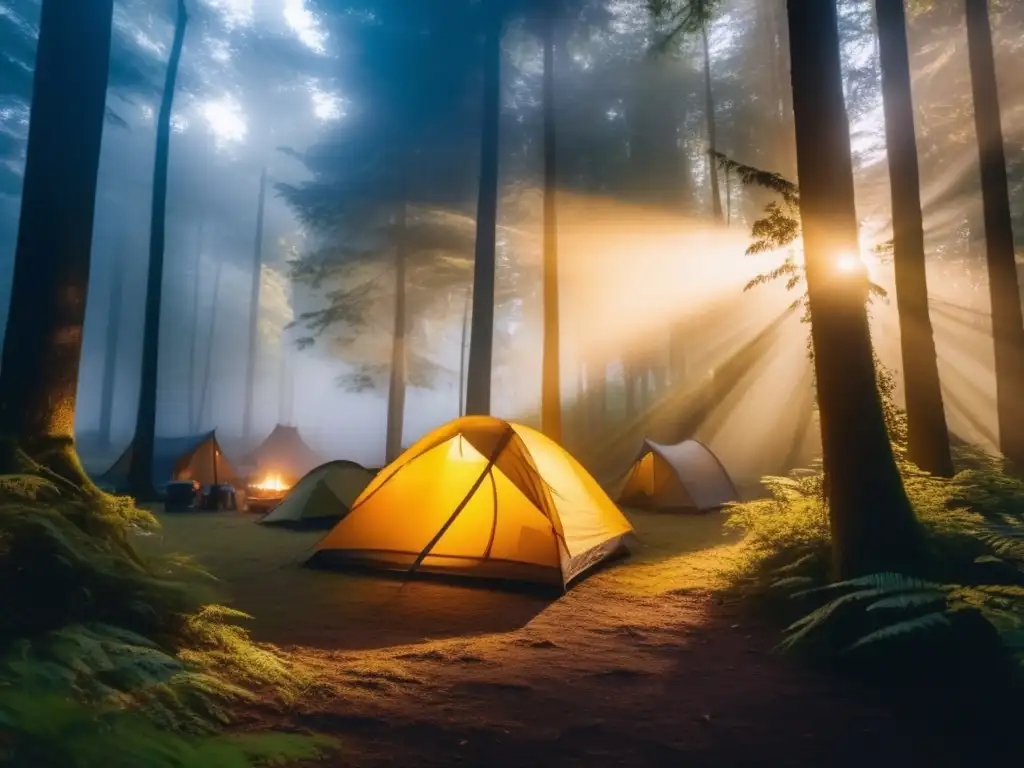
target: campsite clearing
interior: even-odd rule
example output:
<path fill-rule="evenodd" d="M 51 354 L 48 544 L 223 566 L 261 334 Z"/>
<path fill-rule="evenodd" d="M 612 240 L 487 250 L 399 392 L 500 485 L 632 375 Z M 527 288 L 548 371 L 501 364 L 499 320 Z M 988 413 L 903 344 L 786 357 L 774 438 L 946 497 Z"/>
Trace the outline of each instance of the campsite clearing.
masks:
<path fill-rule="evenodd" d="M 735 546 L 722 530 L 722 515 L 694 517 L 630 512 L 638 536 L 630 558 L 596 571 L 556 601 L 521 593 L 301 568 L 321 533 L 280 530 L 256 524 L 252 516 L 226 513 L 160 515 L 163 532 L 143 539 L 144 548 L 190 553 L 222 580 L 223 599 L 255 616 L 251 629 L 255 639 L 280 645 L 314 670 L 317 688 L 289 714 L 257 707 L 242 727 L 265 725 L 316 730 L 342 737 L 343 754 L 325 764 L 371 767 L 401 765 L 781 766 L 794 765 L 862 766 L 868 759 L 881 766 L 905 764 L 958 765 L 956 753 L 926 714 L 897 716 L 864 693 L 812 674 L 771 653 L 772 633 L 711 593 Z"/>

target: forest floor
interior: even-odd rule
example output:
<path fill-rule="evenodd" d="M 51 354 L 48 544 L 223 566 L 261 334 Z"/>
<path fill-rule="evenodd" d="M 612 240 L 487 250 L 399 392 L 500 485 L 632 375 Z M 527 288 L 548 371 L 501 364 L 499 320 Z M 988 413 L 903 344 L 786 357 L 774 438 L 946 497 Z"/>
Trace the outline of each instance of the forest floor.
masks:
<path fill-rule="evenodd" d="M 260 708 L 246 716 L 246 727 L 300 728 L 330 734 L 342 740 L 340 753 L 317 765 L 369 767 L 398 766 L 824 766 L 989 765 L 978 753 L 959 758 L 956 722 L 943 726 L 921 712 L 896 711 L 868 690 L 811 672 L 772 652 L 778 630 L 755 620 L 719 592 L 723 567 L 735 552 L 735 537 L 722 528 L 722 516 L 686 517 L 629 513 L 637 531 L 630 557 L 591 575 L 557 600 L 494 590 L 307 570 L 300 566 L 320 534 L 267 529 L 245 514 L 160 515 L 163 532 L 146 538 L 144 547 L 190 554 L 219 577 L 226 602 L 253 615 L 252 637 L 282 647 L 313 669 L 318 686 L 289 713 Z"/>

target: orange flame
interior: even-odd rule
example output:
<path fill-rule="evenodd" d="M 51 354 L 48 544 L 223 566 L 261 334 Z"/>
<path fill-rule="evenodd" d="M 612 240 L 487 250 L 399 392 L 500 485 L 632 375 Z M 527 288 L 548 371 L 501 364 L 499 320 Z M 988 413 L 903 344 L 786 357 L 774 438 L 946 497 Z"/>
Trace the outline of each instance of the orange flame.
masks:
<path fill-rule="evenodd" d="M 287 486 L 279 474 L 269 474 L 254 485 L 254 489 L 268 491 L 282 491 L 287 490 Z"/>

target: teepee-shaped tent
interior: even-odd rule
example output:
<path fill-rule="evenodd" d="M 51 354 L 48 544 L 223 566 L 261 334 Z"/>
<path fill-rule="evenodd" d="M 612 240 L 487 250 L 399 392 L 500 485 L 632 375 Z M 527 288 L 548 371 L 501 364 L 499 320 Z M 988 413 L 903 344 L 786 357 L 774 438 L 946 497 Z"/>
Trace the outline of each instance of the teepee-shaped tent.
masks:
<path fill-rule="evenodd" d="M 175 480 L 196 480 L 204 485 L 232 482 L 236 480 L 235 470 L 226 459 L 217 441 L 215 430 L 204 434 L 180 437 L 159 437 L 154 440 L 152 470 L 153 485 L 158 489 Z M 126 482 L 134 448 L 133 442 L 99 479 L 122 489 Z"/>
<path fill-rule="evenodd" d="M 264 524 L 306 528 L 331 527 L 349 512 L 356 499 L 372 480 L 374 473 L 354 462 L 339 460 L 326 463 L 314 469 L 302 478 L 281 502 L 259 521 Z"/>
<path fill-rule="evenodd" d="M 692 511 L 704 512 L 714 510 L 739 499 L 735 486 L 721 462 L 706 446 L 695 440 L 687 440 L 675 445 L 662 445 L 646 439 L 639 455 L 632 467 L 617 502 L 625 506 L 648 509 Z"/>
<path fill-rule="evenodd" d="M 322 463 L 323 459 L 307 445 L 299 433 L 297 427 L 278 424 L 266 439 L 246 459 L 245 464 L 256 468 L 258 476 L 273 475 L 279 477 L 287 488 L 294 483 Z"/>
<path fill-rule="evenodd" d="M 350 513 L 318 544 L 311 565 L 358 566 L 389 570 L 540 583 L 564 588 L 574 578 L 618 551 L 631 525 L 588 472 L 563 449 L 537 431 L 489 416 L 462 417 L 428 434 L 381 471 L 357 499 Z"/>

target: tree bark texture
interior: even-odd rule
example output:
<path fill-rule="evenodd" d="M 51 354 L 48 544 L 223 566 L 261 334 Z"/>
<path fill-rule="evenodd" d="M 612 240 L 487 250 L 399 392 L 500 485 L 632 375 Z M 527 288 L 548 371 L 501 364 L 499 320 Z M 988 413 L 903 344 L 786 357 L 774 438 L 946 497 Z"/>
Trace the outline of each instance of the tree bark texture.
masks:
<path fill-rule="evenodd" d="M 876 0 L 876 7 L 887 149 L 891 190 L 896 298 L 899 317 L 908 427 L 908 457 L 921 468 L 938 476 L 952 477 L 953 469 L 933 331 L 929 313 L 925 245 L 906 20 L 903 0 Z"/>
<path fill-rule="evenodd" d="M 824 465 L 832 538 L 833 566 L 840 577 L 899 568 L 918 553 L 919 531 L 897 467 L 885 425 L 875 373 L 866 305 L 867 271 L 849 273 L 836 268 L 842 254 L 859 251 L 849 126 L 843 92 L 836 3 L 817 0 L 788 0 L 788 9 L 801 214 Z"/>

